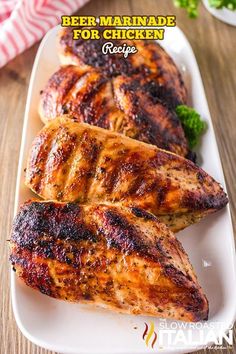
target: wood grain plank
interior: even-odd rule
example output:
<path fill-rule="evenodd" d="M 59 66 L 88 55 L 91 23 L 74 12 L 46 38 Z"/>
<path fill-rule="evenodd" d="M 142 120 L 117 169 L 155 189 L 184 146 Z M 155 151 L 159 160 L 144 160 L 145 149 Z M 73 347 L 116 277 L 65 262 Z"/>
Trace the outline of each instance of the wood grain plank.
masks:
<path fill-rule="evenodd" d="M 174 8 L 171 0 L 123 0 L 93 0 L 80 10 L 79 15 L 144 15 L 173 14 L 177 15 L 177 24 L 186 34 L 192 46 L 200 68 L 212 117 L 224 170 L 231 206 L 232 215 L 234 226 L 236 219 L 236 198 L 235 185 L 236 167 L 235 163 L 236 159 L 236 102 L 235 98 L 236 86 L 236 28 L 226 25 L 215 19 L 201 6 L 200 17 L 196 20 L 189 20 L 184 11 Z M 12 220 L 17 168 L 25 103 L 31 69 L 38 45 L 35 45 L 6 66 L 0 70 L 0 154 L 1 158 L 0 179 L 1 183 L 0 194 L 0 228 L 1 232 L 0 247 L 1 266 L 0 271 L 0 294 L 1 298 L 0 309 L 0 354 L 52 354 L 52 352 L 38 347 L 26 340 L 17 328 L 12 312 L 10 301 L 8 251 L 7 240 L 9 236 Z M 236 347 L 223 350 L 209 350 L 199 351 L 198 354 L 208 353 L 215 354 L 236 353 Z M 236 343 L 236 329 L 233 335 Z"/>

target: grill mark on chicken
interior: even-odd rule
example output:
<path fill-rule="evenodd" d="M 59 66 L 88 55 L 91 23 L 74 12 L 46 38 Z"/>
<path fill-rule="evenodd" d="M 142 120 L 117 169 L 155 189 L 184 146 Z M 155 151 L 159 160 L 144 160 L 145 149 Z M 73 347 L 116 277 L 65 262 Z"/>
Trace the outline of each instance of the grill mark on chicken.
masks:
<path fill-rule="evenodd" d="M 179 242 L 170 231 L 153 216 L 139 209 L 137 218 L 133 213 L 134 210 L 123 207 L 122 209 L 113 205 L 80 205 L 73 203 L 62 203 L 30 201 L 22 206 L 14 221 L 11 239 L 11 254 L 10 259 L 17 273 L 26 284 L 52 297 L 73 301 L 92 302 L 97 305 L 101 304 L 108 308 L 126 313 L 143 314 L 192 321 L 206 319 L 208 314 L 208 302 L 197 281 L 187 256 Z"/>
<path fill-rule="evenodd" d="M 73 118 L 79 122 L 86 122 L 90 124 L 99 126 L 110 130 L 114 130 L 129 136 L 132 138 L 146 142 L 177 153 L 184 156 L 189 153 L 187 142 L 181 124 L 174 111 L 161 99 L 153 101 L 145 87 L 147 81 L 142 82 L 141 76 L 133 76 L 129 78 L 124 76 L 118 76 L 109 80 L 96 71 L 94 69 L 81 76 L 80 70 L 74 66 L 60 68 L 59 72 L 68 72 L 73 71 L 77 74 L 78 79 L 70 89 L 66 95 L 61 93 L 64 88 L 51 86 L 52 78 L 41 97 L 40 110 L 41 117 L 44 122 L 51 120 L 54 112 L 54 117 L 59 114 L 69 113 Z M 54 101 L 49 101 L 47 110 L 53 113 L 49 115 L 44 110 L 44 101 L 47 97 L 48 90 Z M 66 82 L 69 78 L 63 73 Z M 50 109 L 50 105 L 55 106 Z"/>
<path fill-rule="evenodd" d="M 78 79 L 65 97 L 60 95 L 61 87 L 53 88 L 52 84 L 53 76 L 41 96 L 41 101 L 39 110 L 43 121 L 45 122 L 60 114 L 68 113 L 79 122 L 85 122 L 111 130 L 118 131 L 135 139 L 147 142 L 177 153 L 184 156 L 189 152 L 186 139 L 180 122 L 175 113 L 165 102 L 160 99 L 155 101 L 150 97 L 143 85 L 140 78 L 136 76 L 131 78 L 119 76 L 110 80 L 104 77 L 94 70 L 83 75 L 81 80 L 81 74 L 77 67 L 70 66 L 70 68 L 63 67 L 59 71 L 73 71 L 78 72 Z M 48 102 L 48 112 L 50 104 L 52 106 L 50 115 L 44 111 L 44 101 L 47 97 L 48 90 L 55 101 Z M 69 80 L 66 76 L 64 80 Z M 118 116 L 118 125 L 116 122 L 117 118 Z"/>
<path fill-rule="evenodd" d="M 108 99 L 106 98 L 105 93 L 104 96 L 101 101 L 99 96 L 95 96 L 94 102 L 92 102 L 92 106 L 93 114 L 91 114 L 90 118 L 87 122 L 90 124 L 94 125 L 99 126 L 106 129 L 111 129 L 114 124 L 115 120 L 116 120 L 117 110 L 114 105 L 112 107 L 112 102 L 108 102 L 113 99 L 112 98 Z M 109 86 L 110 84 L 111 83 L 107 82 L 101 86 L 101 92 L 103 89 L 104 94 L 108 89 L 109 91 Z"/>
<path fill-rule="evenodd" d="M 67 103 L 67 98 L 71 90 L 79 79 L 80 79 L 86 74 L 74 70 L 70 70 L 70 67 L 64 67 L 63 70 L 55 72 L 53 76 L 49 80 L 48 84 L 52 90 L 43 90 L 41 93 L 41 101 L 42 107 L 45 112 L 45 114 L 49 119 L 61 114 L 66 114 L 70 111 L 69 107 L 65 104 Z M 55 95 L 54 94 L 55 90 L 57 92 L 58 100 L 60 103 L 58 106 L 54 104 Z"/>
<path fill-rule="evenodd" d="M 66 177 L 68 173 L 66 168 L 64 168 L 61 175 L 59 180 L 51 175 L 50 172 L 52 166 L 59 167 L 64 164 L 68 164 L 69 165 L 72 158 L 77 145 L 77 138 L 76 134 L 70 133 L 66 127 L 61 126 L 55 134 L 52 141 L 50 153 L 46 159 L 45 169 L 49 171 L 49 173 L 45 175 L 41 182 L 41 187 L 43 183 L 46 186 L 51 183 L 54 183 L 55 189 L 59 191 L 61 185 L 65 185 Z M 61 192 L 57 192 L 57 197 L 60 201 L 61 195 L 60 197 Z"/>
<path fill-rule="evenodd" d="M 80 142 L 79 140 L 78 142 L 77 137 L 71 136 L 68 147 L 68 151 L 70 151 L 70 155 L 67 162 L 67 165 L 70 166 L 70 170 L 69 168 L 65 168 L 62 170 L 63 178 L 60 182 L 61 183 L 63 183 L 65 191 L 67 188 L 68 182 L 70 181 L 71 175 L 73 172 L 75 168 L 75 164 L 76 158 L 78 158 L 77 153 L 80 149 L 81 145 L 83 141 L 83 137 L 82 137 Z M 63 192 L 60 191 L 58 195 L 58 196 L 59 201 L 62 197 L 63 199 Z"/>
<path fill-rule="evenodd" d="M 105 235 L 109 247 L 113 247 L 117 248 L 122 251 L 126 254 L 130 254 L 135 251 L 138 255 L 150 258 L 151 260 L 155 260 L 157 255 L 146 241 L 140 236 L 138 231 L 135 226 L 130 224 L 125 218 L 115 211 L 109 210 L 103 214 L 104 224 L 103 230 L 100 228 L 101 233 Z M 160 261 L 161 252 L 158 255 Z"/>
<path fill-rule="evenodd" d="M 164 87 L 152 79 L 151 80 L 143 84 L 143 88 L 144 92 L 146 92 L 151 99 L 154 104 L 157 103 L 162 102 L 166 104 L 170 109 L 175 109 L 175 107 L 181 103 L 176 97 L 173 89 Z"/>
<path fill-rule="evenodd" d="M 77 79 L 74 84 L 67 93 L 64 99 L 64 103 L 63 107 L 65 107 L 64 113 L 63 111 L 62 114 L 66 113 L 72 114 L 73 118 L 74 118 L 79 121 L 83 121 L 83 119 L 79 116 L 81 116 L 84 110 L 81 104 L 80 105 L 81 99 L 82 96 L 85 101 L 87 97 L 88 99 L 89 93 L 94 92 L 94 86 L 97 82 L 97 78 L 91 81 L 90 75 L 91 74 L 86 72 L 81 75 L 79 70 L 77 70 Z M 85 94 L 79 90 L 75 94 L 74 92 L 79 84 L 81 82 L 85 81 L 86 79 L 87 85 L 87 94 L 83 95 Z M 73 96 L 74 100 L 71 100 Z"/>
<path fill-rule="evenodd" d="M 101 49 L 102 45 L 107 41 L 101 37 L 99 40 L 87 40 L 85 41 L 81 39 L 77 40 L 73 40 L 72 35 L 72 31 L 70 28 L 67 30 L 62 32 L 59 41 L 60 46 L 64 50 L 66 55 L 73 55 L 78 64 L 83 68 L 83 65 L 86 69 L 89 67 L 98 68 L 103 70 L 104 74 L 111 76 L 117 75 L 121 73 L 126 73 L 133 72 L 134 70 L 129 61 L 123 58 L 122 54 L 118 54 L 114 55 L 113 54 L 103 55 Z M 116 40 L 111 41 L 116 45 L 120 45 L 123 41 Z M 100 27 L 96 28 L 101 32 L 104 30 Z"/>
<path fill-rule="evenodd" d="M 186 103 L 187 93 L 180 73 L 172 60 L 164 50 L 156 43 L 148 43 L 144 41 L 134 41 L 139 51 L 125 59 L 119 54 L 101 54 L 101 47 L 105 41 L 104 39 L 90 41 L 72 40 L 72 29 L 62 29 L 60 36 L 61 57 L 68 64 L 76 64 L 77 66 L 70 65 L 62 68 L 52 76 L 41 97 L 40 110 L 41 119 L 45 122 L 65 113 L 70 115 L 80 122 L 84 122 L 122 133 L 132 138 L 153 144 L 159 147 L 193 159 L 195 155 L 190 153 L 181 123 L 175 113 L 176 105 Z M 116 40 L 112 42 L 118 45 L 125 42 Z M 124 104 L 125 99 L 128 94 L 130 101 Z M 73 95 L 74 89 L 78 89 L 77 95 Z M 133 41 L 125 41 L 129 44 L 134 45 Z M 114 86 L 114 80 L 119 83 Z M 57 79 L 61 74 L 62 80 Z M 73 82 L 69 85 L 70 77 Z M 54 75 L 56 84 L 53 83 Z M 64 93 L 68 89 L 68 94 Z"/>
<path fill-rule="evenodd" d="M 43 182 L 45 176 L 43 172 L 43 171 L 47 169 L 46 167 L 47 165 L 47 161 L 50 155 L 50 152 L 52 148 L 54 136 L 54 131 L 53 129 L 50 131 L 45 131 L 45 134 L 40 135 L 35 138 L 32 147 L 32 159 L 31 164 L 32 168 L 30 169 L 28 178 L 30 182 L 34 181 L 36 194 L 37 193 L 41 193 L 41 186 Z"/>
<path fill-rule="evenodd" d="M 24 207 L 20 209 L 17 217 L 16 226 L 13 226 L 12 240 L 17 243 L 21 247 L 30 250 L 34 249 L 35 245 L 35 233 L 46 238 L 50 236 L 54 241 L 61 240 L 69 240 L 79 242 L 84 240 L 94 242 L 98 241 L 96 234 L 83 222 L 84 214 L 83 208 L 76 204 L 70 203 L 61 204 L 50 202 L 41 203 L 36 201 L 31 202 L 27 202 Z"/>
<path fill-rule="evenodd" d="M 80 176 L 80 170 L 76 167 L 77 159 L 80 152 L 81 154 L 81 158 L 87 159 L 87 167 L 84 171 L 84 180 L 83 193 L 81 194 L 80 201 L 82 201 L 85 199 L 89 192 L 91 181 L 94 177 L 98 160 L 100 155 L 100 147 L 93 138 L 90 138 L 88 132 L 85 130 L 81 138 L 81 141 L 73 155 L 70 166 L 70 170 L 72 174 L 71 175 L 69 171 L 64 190 L 71 189 L 76 189 L 76 185 L 70 184 L 71 179 L 76 178 L 76 174 L 78 173 L 77 178 L 81 177 Z M 63 193 L 61 197 L 63 201 Z"/>
<path fill-rule="evenodd" d="M 127 197 L 137 196 L 139 197 L 143 196 L 151 191 L 153 191 L 156 185 L 156 183 L 155 182 L 147 183 L 144 182 L 144 176 L 143 174 L 139 174 L 141 175 L 135 177 L 130 185 L 128 190 L 124 193 L 124 199 Z"/>
<path fill-rule="evenodd" d="M 115 46 L 125 43 L 128 45 L 135 45 L 139 49 L 137 53 L 129 56 L 128 58 L 124 59 L 122 54 L 111 54 L 103 55 L 101 49 L 106 40 L 102 38 L 98 40 L 73 40 L 72 32 L 72 28 L 66 28 L 61 31 L 59 39 L 59 48 L 62 62 L 66 61 L 66 63 L 77 64 L 81 67 L 87 70 L 90 68 L 98 68 L 103 71 L 104 74 L 109 76 L 126 75 L 131 76 L 139 73 L 143 77 L 151 77 L 158 82 L 160 86 L 164 86 L 172 90 L 178 104 L 186 103 L 187 92 L 182 78 L 180 73 L 171 57 L 167 54 L 163 48 L 156 42 L 138 40 L 134 41 L 130 40 L 126 41 L 118 40 L 110 40 Z M 106 28 L 101 28 L 98 30 L 102 31 Z"/>
<path fill-rule="evenodd" d="M 124 193 L 123 199 L 124 198 L 137 192 L 139 188 L 142 183 L 142 168 L 139 162 L 135 162 L 137 154 L 134 153 L 127 157 L 125 149 L 124 151 L 120 150 L 119 156 L 114 165 L 111 164 L 110 170 L 104 172 L 104 179 L 103 186 L 107 189 L 107 193 L 111 193 L 116 190 L 117 186 L 119 188 L 120 182 L 124 174 L 131 175 L 136 175 L 132 182 L 128 191 Z"/>
<path fill-rule="evenodd" d="M 146 88 L 147 83 L 142 84 L 142 78 L 138 77 L 126 78 L 120 76 L 115 79 L 116 99 L 121 110 L 131 118 L 139 128 L 133 138 L 155 145 L 159 147 L 179 154 L 185 156 L 188 152 L 188 146 L 180 121 L 170 105 L 164 100 L 160 98 L 156 99 L 150 98 L 149 92 Z"/>
<path fill-rule="evenodd" d="M 94 117 L 96 112 L 91 110 L 90 104 L 92 100 L 99 90 L 99 88 L 105 83 L 105 79 L 101 77 L 99 73 L 95 71 L 86 73 L 84 73 L 81 77 L 80 70 L 76 70 L 77 74 L 77 80 L 73 88 L 73 85 L 68 92 L 64 100 L 64 104 L 67 108 L 66 113 L 69 113 L 79 121 L 83 121 L 87 123 Z M 80 89 L 78 91 L 77 87 L 84 81 L 85 81 L 87 85 L 86 90 L 84 91 Z M 72 90 L 77 89 L 76 95 L 75 96 Z"/>
<path fill-rule="evenodd" d="M 170 109 L 175 109 L 175 107 L 180 103 L 175 97 L 173 89 L 171 89 L 161 85 L 157 82 L 152 79 L 148 80 L 139 75 L 135 75 L 137 76 L 132 76 L 133 80 L 127 81 L 127 83 L 125 82 L 121 85 L 121 89 L 126 93 L 130 91 L 131 91 L 135 92 L 136 90 L 141 88 L 143 93 L 147 94 L 147 95 L 151 100 L 154 104 L 160 103 L 164 104 Z M 176 125 L 179 121 L 176 117 Z"/>
<path fill-rule="evenodd" d="M 81 193 L 78 195 L 80 196 L 75 199 L 81 202 L 85 199 L 88 192 L 90 186 L 90 182 L 94 175 L 96 166 L 96 162 L 99 157 L 100 149 L 99 145 L 95 144 L 93 138 L 89 136 L 87 131 L 85 130 L 81 138 L 81 142 L 78 146 L 78 154 L 75 153 L 71 168 L 69 169 L 72 173 L 68 175 L 67 184 L 64 189 L 65 193 L 71 193 L 76 192 L 78 188 L 81 189 Z M 80 163 L 80 159 L 86 161 L 85 165 L 81 168 L 75 165 Z M 61 200 L 65 199 L 62 192 L 62 194 Z M 79 184 L 76 184 L 78 180 Z M 74 180 L 74 182 L 70 182 Z"/>
<path fill-rule="evenodd" d="M 84 122 L 89 124 L 94 122 L 94 118 L 96 117 L 97 113 L 94 107 L 91 106 L 93 106 L 93 102 L 92 101 L 95 97 L 95 96 L 104 85 L 106 84 L 107 80 L 103 78 L 100 78 L 99 81 L 95 81 L 89 91 L 87 91 L 85 95 L 83 97 L 82 101 L 80 101 L 79 110 L 80 108 L 80 114 L 82 114 L 84 118 Z"/>
<path fill-rule="evenodd" d="M 190 161 L 150 145 L 142 143 L 97 127 L 77 123 L 65 118 L 58 118 L 47 125 L 39 134 L 30 153 L 26 173 L 26 185 L 42 197 L 50 200 L 94 202 L 109 202 L 143 208 L 162 218 L 172 230 L 177 231 L 200 219 L 204 216 L 214 212 L 224 207 L 228 201 L 227 197 L 220 185 L 204 171 Z M 37 155 L 42 149 L 41 144 L 46 144 L 47 136 L 51 139 L 51 135 L 57 136 L 52 147 L 45 152 L 43 156 L 47 163 L 42 170 L 40 177 L 41 183 L 39 191 L 38 185 L 39 181 L 36 171 L 42 168 L 37 159 Z M 67 156 L 58 159 L 54 157 L 63 154 L 65 149 Z M 65 168 L 68 172 L 65 185 Z M 64 136 L 60 135 L 60 131 L 65 131 Z M 76 143 L 70 140 L 72 135 Z"/>
<path fill-rule="evenodd" d="M 137 217 L 140 217 L 144 219 L 145 220 L 153 220 L 153 221 L 157 220 L 156 216 L 140 208 L 136 207 L 131 207 L 131 210 L 133 214 Z"/>

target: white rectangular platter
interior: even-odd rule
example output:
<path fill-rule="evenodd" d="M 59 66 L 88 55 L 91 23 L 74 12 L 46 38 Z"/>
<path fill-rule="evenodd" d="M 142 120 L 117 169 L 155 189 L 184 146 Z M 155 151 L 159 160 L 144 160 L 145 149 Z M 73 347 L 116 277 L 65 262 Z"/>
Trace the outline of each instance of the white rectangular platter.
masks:
<path fill-rule="evenodd" d="M 29 288 L 16 278 L 12 271 L 12 301 L 14 312 L 18 326 L 27 338 L 38 345 L 60 353 L 89 354 L 138 354 L 156 351 L 163 353 L 187 353 L 203 347 L 212 342 L 212 336 L 217 335 L 222 331 L 226 331 L 234 322 L 236 310 L 236 290 L 235 255 L 233 234 L 229 206 L 223 210 L 178 234 L 179 238 L 188 254 L 198 276 L 199 281 L 208 297 L 210 309 L 209 319 L 205 325 L 199 324 L 198 328 L 191 328 L 191 324 L 187 324 L 183 331 L 186 340 L 169 343 L 168 339 L 160 336 L 163 326 L 170 326 L 175 329 L 178 321 L 168 321 L 140 316 L 123 315 L 83 305 L 69 303 L 49 298 Z M 198 67 L 192 50 L 184 34 L 177 27 L 166 30 L 165 37 L 161 44 L 173 58 L 182 72 L 189 90 L 190 102 L 208 123 L 208 129 L 203 137 L 198 153 L 201 158 L 201 166 L 225 187 L 223 173 L 204 90 Z M 56 36 L 60 26 L 54 28 L 45 36 L 38 50 L 31 76 L 26 107 L 16 193 L 15 208 L 15 214 L 22 203 L 34 195 L 24 184 L 24 170 L 29 149 L 34 137 L 42 126 L 37 111 L 40 90 L 44 87 L 50 75 L 59 68 L 59 61 L 56 48 Z M 157 335 L 157 339 L 152 349 L 151 345 L 155 336 L 149 332 L 143 337 L 145 323 L 151 328 L 152 322 Z"/>

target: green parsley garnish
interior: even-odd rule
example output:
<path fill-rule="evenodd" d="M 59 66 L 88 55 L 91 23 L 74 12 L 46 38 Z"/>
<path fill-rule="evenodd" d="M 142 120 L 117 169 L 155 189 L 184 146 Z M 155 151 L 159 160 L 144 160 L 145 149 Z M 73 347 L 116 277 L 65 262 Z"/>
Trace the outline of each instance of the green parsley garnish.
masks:
<path fill-rule="evenodd" d="M 176 7 L 185 8 L 190 18 L 196 18 L 198 15 L 198 7 L 200 0 L 173 0 Z"/>
<path fill-rule="evenodd" d="M 233 11 L 236 10 L 236 0 L 208 0 L 211 7 L 214 7 L 218 9 L 221 9 L 225 7 L 226 8 Z"/>
<path fill-rule="evenodd" d="M 181 122 L 185 133 L 185 135 L 188 141 L 190 149 L 191 149 L 197 145 L 200 139 L 201 134 L 205 131 L 207 126 L 206 122 L 202 120 L 200 114 L 198 113 L 192 108 L 185 105 L 180 105 L 176 107 L 176 111 L 177 115 Z"/>
<path fill-rule="evenodd" d="M 200 2 L 200 0 L 173 0 L 175 6 L 178 7 L 186 9 L 187 12 L 190 18 L 196 18 L 198 15 L 198 6 Z M 215 8 L 218 9 L 226 8 L 233 11 L 236 10 L 236 0 L 208 0 L 210 6 Z"/>

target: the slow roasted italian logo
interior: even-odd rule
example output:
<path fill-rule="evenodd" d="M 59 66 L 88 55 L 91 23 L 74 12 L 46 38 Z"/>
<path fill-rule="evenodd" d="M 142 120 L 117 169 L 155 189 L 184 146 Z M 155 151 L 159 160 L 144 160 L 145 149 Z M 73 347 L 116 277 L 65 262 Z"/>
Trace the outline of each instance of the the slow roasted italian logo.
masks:
<path fill-rule="evenodd" d="M 143 340 L 144 340 L 147 347 L 151 346 L 153 349 L 157 339 L 157 333 L 155 331 L 154 323 L 152 322 L 151 321 L 149 327 L 147 323 L 145 323 L 145 328 L 143 334 Z"/>

